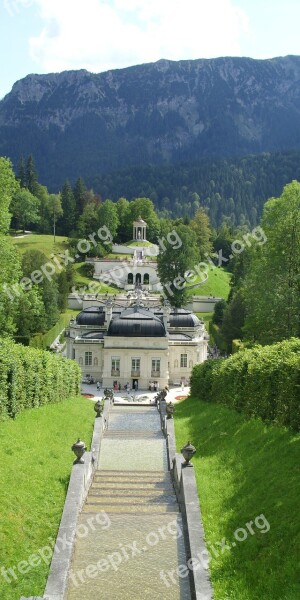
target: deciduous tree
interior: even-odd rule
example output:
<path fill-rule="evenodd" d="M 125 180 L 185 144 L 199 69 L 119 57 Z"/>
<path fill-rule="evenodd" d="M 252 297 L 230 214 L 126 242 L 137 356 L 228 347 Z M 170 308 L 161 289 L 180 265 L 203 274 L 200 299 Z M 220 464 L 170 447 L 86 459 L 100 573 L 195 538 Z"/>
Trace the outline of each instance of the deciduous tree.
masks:
<path fill-rule="evenodd" d="M 186 225 L 180 225 L 173 229 L 173 234 L 169 236 L 169 240 L 177 243 L 172 243 L 166 242 L 160 252 L 157 260 L 158 272 L 164 291 L 164 295 L 170 302 L 172 306 L 181 307 L 185 304 L 187 300 L 186 277 L 188 273 L 198 261 L 197 242 L 195 233 Z"/>

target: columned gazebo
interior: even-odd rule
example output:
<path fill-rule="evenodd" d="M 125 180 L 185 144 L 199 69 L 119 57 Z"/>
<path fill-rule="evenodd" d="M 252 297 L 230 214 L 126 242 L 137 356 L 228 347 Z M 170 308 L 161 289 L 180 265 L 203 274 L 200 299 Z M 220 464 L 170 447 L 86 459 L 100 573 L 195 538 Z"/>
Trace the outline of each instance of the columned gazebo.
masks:
<path fill-rule="evenodd" d="M 147 224 L 140 216 L 137 220 L 133 222 L 133 240 L 136 241 L 146 241 L 146 232 Z"/>

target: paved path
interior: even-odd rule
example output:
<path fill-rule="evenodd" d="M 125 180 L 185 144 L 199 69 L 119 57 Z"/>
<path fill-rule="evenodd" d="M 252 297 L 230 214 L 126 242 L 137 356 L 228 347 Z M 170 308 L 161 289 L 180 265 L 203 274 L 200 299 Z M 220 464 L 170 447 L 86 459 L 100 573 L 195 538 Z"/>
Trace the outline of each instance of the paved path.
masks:
<path fill-rule="evenodd" d="M 190 387 L 185 385 L 183 391 L 180 386 L 172 386 L 169 390 L 166 398 L 167 402 L 171 401 L 175 404 L 178 400 L 175 398 L 178 396 L 188 396 L 190 391 Z M 96 384 L 85 384 L 81 383 L 81 392 L 94 395 L 93 401 L 104 396 L 104 388 L 97 390 Z M 137 399 L 142 396 L 147 396 L 150 401 L 154 401 L 154 397 L 156 396 L 157 392 L 152 392 L 148 390 L 141 390 L 143 389 L 137 391 L 135 395 Z M 126 398 L 127 394 L 124 389 L 120 392 L 115 392 L 115 398 L 117 402 L 122 402 L 122 398 Z M 133 390 L 129 394 L 134 394 Z"/>
<path fill-rule="evenodd" d="M 67 600 L 182 600 L 190 600 L 189 578 L 179 578 L 176 568 L 186 563 L 182 520 L 168 469 L 165 439 L 161 431 L 159 414 L 155 407 L 142 405 L 132 407 L 115 405 L 111 408 L 108 424 L 102 443 L 98 467 L 79 521 Z"/>

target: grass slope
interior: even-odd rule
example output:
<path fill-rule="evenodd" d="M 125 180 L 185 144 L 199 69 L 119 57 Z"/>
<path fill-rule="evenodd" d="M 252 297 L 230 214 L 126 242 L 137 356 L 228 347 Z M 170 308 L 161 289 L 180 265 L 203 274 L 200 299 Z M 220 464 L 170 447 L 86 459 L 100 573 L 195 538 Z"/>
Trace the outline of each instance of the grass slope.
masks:
<path fill-rule="evenodd" d="M 43 595 L 49 567 L 44 561 L 24 574 L 18 573 L 17 581 L 11 576 L 11 584 L 4 579 L 2 569 L 16 566 L 22 561 L 28 561 L 29 556 L 35 554 L 42 548 L 55 540 L 64 504 L 72 463 L 74 456 L 71 451 L 71 446 L 79 436 L 84 440 L 89 448 L 93 428 L 94 416 L 93 403 L 81 397 L 77 397 L 58 404 L 47 405 L 37 409 L 28 410 L 21 413 L 15 421 L 11 420 L 0 424 L 0 503 L 1 507 L 0 520 L 0 598 L 4 600 L 19 600 L 20 596 Z"/>
<path fill-rule="evenodd" d="M 119 293 L 118 288 L 110 286 L 91 277 L 88 277 L 84 272 L 85 262 L 80 263 L 74 263 L 73 267 L 74 273 L 74 286 L 78 293 L 112 293 L 112 294 Z"/>
<path fill-rule="evenodd" d="M 300 526 L 299 507 L 300 485 L 300 436 L 275 426 L 267 426 L 259 420 L 250 420 L 234 411 L 216 404 L 207 404 L 196 399 L 188 399 L 176 406 L 175 422 L 178 451 L 189 439 L 198 450 L 193 460 L 201 506 L 207 545 L 212 555 L 210 566 L 216 600 L 298 600 L 300 596 Z M 244 525 L 263 514 L 271 529 L 265 533 L 253 524 L 253 536 Z M 234 532 L 240 528 L 246 529 L 247 540 L 235 541 Z M 222 550 L 219 545 L 224 540 L 230 546 L 234 540 L 237 546 Z M 214 547 L 220 556 L 215 556 Z M 241 531 L 238 536 L 244 537 Z"/>
<path fill-rule="evenodd" d="M 49 259 L 52 254 L 63 253 L 68 249 L 68 238 L 64 236 L 56 236 L 56 242 L 54 243 L 53 235 L 33 234 L 29 234 L 22 237 L 12 237 L 13 242 L 17 247 L 22 254 L 29 250 L 37 250 L 43 252 Z"/>
<path fill-rule="evenodd" d="M 198 312 L 200 313 L 196 313 L 196 316 L 203 321 L 207 332 L 209 332 L 209 326 L 214 314 L 213 312 Z"/>
<path fill-rule="evenodd" d="M 53 241 L 53 235 L 33 234 L 29 234 L 22 237 L 12 237 L 13 242 L 22 254 L 29 250 L 37 250 L 43 252 L 49 260 L 53 254 L 56 255 L 60 253 L 64 254 L 68 248 L 68 238 L 64 236 L 56 236 L 56 242 Z M 85 265 L 85 261 L 80 263 L 73 263 L 74 277 L 74 284 L 77 289 L 84 286 L 89 286 L 92 281 L 95 285 L 95 279 L 87 277 L 84 273 L 80 272 Z M 101 283 L 97 289 L 98 293 L 115 293 L 117 289 L 102 283 Z"/>
<path fill-rule="evenodd" d="M 125 246 L 136 247 L 150 247 L 154 245 L 154 244 L 146 240 L 133 240 L 124 244 Z"/>
<path fill-rule="evenodd" d="M 227 271 L 220 267 L 214 269 L 210 269 L 208 273 L 208 277 L 207 281 L 198 287 L 194 288 L 188 290 L 188 294 L 191 295 L 210 296 L 221 297 L 227 299 L 229 294 L 230 288 L 231 273 Z M 203 280 L 203 276 L 199 275 L 187 285 L 193 285 Z"/>

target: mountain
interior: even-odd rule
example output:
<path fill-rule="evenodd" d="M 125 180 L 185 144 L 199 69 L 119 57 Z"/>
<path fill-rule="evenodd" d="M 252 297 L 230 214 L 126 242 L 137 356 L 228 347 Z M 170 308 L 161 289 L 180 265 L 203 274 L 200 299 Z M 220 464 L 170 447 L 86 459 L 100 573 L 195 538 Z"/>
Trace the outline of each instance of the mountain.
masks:
<path fill-rule="evenodd" d="M 0 155 L 10 156 L 16 166 L 21 155 L 33 154 L 39 174 L 39 179 L 53 191 L 58 189 L 67 177 L 73 180 L 80 175 L 88 182 L 98 175 L 129 167 L 142 167 L 146 165 L 172 165 L 202 158 L 243 156 L 249 154 L 300 149 L 300 56 L 288 56 L 264 60 L 256 60 L 248 58 L 225 58 L 176 61 L 163 60 L 153 63 L 95 74 L 83 70 L 44 75 L 30 75 L 15 83 L 11 91 L 0 103 Z"/>

